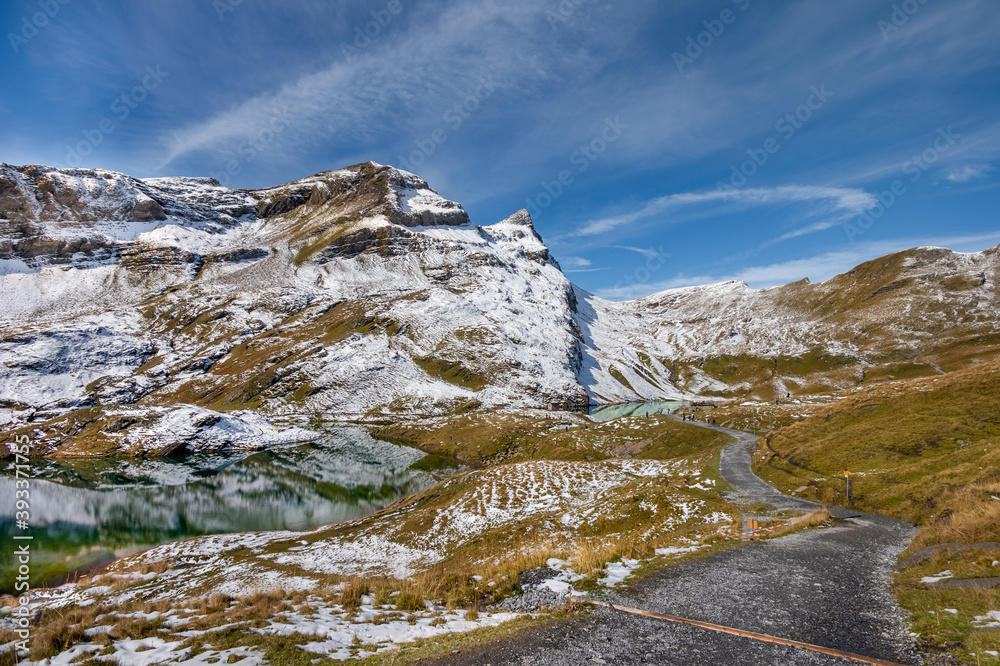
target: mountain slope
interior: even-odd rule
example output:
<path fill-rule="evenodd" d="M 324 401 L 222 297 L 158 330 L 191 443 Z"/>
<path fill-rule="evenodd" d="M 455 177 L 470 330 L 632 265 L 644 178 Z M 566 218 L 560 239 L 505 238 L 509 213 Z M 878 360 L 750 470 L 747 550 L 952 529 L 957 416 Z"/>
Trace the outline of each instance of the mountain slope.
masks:
<path fill-rule="evenodd" d="M 195 404 L 217 410 L 256 409 L 271 415 L 327 413 L 354 418 L 379 413 L 450 411 L 463 406 L 586 404 L 589 399 L 576 380 L 577 335 L 572 324 L 574 291 L 522 211 L 492 226 L 472 226 L 463 207 L 440 197 L 415 175 L 369 162 L 261 191 L 225 191 L 205 179 L 137 180 L 108 172 L 55 171 L 40 167 L 16 168 L 4 191 L 16 191 L 5 210 L 4 229 L 27 230 L 6 239 L 0 301 L 3 331 L 0 356 L 6 368 L 0 397 L 19 419 L 41 419 L 92 406 Z M 213 218 L 204 206 L 218 195 L 224 204 Z M 147 208 L 136 220 L 137 201 Z M 76 251 L 88 244 L 101 252 Z"/>
<path fill-rule="evenodd" d="M 537 407 L 707 395 L 775 397 L 787 391 L 821 392 L 904 374 L 924 374 L 957 368 L 997 354 L 999 248 L 969 256 L 925 247 L 885 257 L 821 284 L 799 283 L 758 291 L 736 282 L 668 291 L 625 303 L 607 302 L 572 286 L 534 229 L 526 210 L 489 226 L 474 225 L 461 205 L 443 198 L 417 175 L 369 162 L 260 190 L 231 190 L 205 178 L 136 179 L 109 171 L 0 166 L 0 424 L 47 423 L 71 413 L 82 432 L 99 428 L 109 407 L 125 405 L 151 413 L 185 404 L 225 413 L 250 409 L 267 416 L 382 419 L 409 414 L 439 414 L 484 407 Z"/>
<path fill-rule="evenodd" d="M 787 392 L 823 392 L 852 387 L 866 381 L 929 375 L 957 369 L 996 356 L 1000 349 L 997 321 L 1000 316 L 1000 250 L 1000 246 L 967 255 L 940 248 L 918 248 L 874 259 L 818 285 L 805 280 L 770 289 L 754 290 L 741 281 L 669 290 L 625 303 L 612 303 L 578 292 L 588 337 L 608 362 L 617 361 L 642 380 L 670 381 L 686 390 L 699 394 L 728 396 L 749 394 L 766 399 L 781 397 Z"/>

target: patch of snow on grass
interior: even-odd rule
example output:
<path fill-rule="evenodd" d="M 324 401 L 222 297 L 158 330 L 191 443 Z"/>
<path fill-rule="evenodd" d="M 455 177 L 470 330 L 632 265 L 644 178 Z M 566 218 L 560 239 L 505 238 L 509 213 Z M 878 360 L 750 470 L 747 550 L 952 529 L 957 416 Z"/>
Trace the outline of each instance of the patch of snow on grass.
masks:
<path fill-rule="evenodd" d="M 277 564 L 298 566 L 309 571 L 326 572 L 336 572 L 343 575 L 387 575 L 402 579 L 413 575 L 424 566 L 428 566 L 444 558 L 440 553 L 433 550 L 408 547 L 377 535 L 364 535 L 350 540 L 336 537 L 307 546 L 292 549 L 273 558 Z"/>
<path fill-rule="evenodd" d="M 954 574 L 949 570 L 947 570 L 936 574 L 933 576 L 926 576 L 921 579 L 921 583 L 936 583 L 940 581 L 945 579 L 952 578 Z"/>
<path fill-rule="evenodd" d="M 597 581 L 601 586 L 612 587 L 625 581 L 640 564 L 640 560 L 634 559 L 622 558 L 620 561 L 608 563 L 605 568 L 606 576 Z"/>
<path fill-rule="evenodd" d="M 687 547 L 673 547 L 659 548 L 654 551 L 657 556 L 665 556 L 674 555 L 698 551 L 703 546 L 689 546 Z"/>
<path fill-rule="evenodd" d="M 143 639 L 129 639 L 113 642 L 114 653 L 106 657 L 95 657 L 97 659 L 122 666 L 147 666 L 155 664 L 178 663 L 194 666 L 205 666 L 211 664 L 233 664 L 239 666 L 256 666 L 265 663 L 264 654 L 251 647 L 236 647 L 224 650 L 207 650 L 192 656 L 190 648 L 181 648 L 182 641 L 169 642 L 161 638 L 152 637 Z M 78 644 L 42 663 L 47 664 L 69 664 L 89 653 L 103 651 L 104 645 L 88 643 Z M 38 663 L 25 660 L 21 664 Z"/>
<path fill-rule="evenodd" d="M 1000 611 L 995 610 L 987 612 L 985 615 L 979 616 L 975 616 L 973 622 L 973 626 L 984 629 L 989 629 L 1000 628 Z"/>
<path fill-rule="evenodd" d="M 576 596 L 585 596 L 587 593 L 576 593 L 572 588 L 572 583 L 582 579 L 583 576 L 575 572 L 566 561 L 556 558 L 551 558 L 545 563 L 549 568 L 557 570 L 559 574 L 540 583 L 540 587 L 544 587 L 560 595 L 568 593 L 571 597 Z"/>
<path fill-rule="evenodd" d="M 318 608 L 307 616 L 294 612 L 280 613 L 267 627 L 254 630 L 262 634 L 288 635 L 301 634 L 322 639 L 299 646 L 304 650 L 338 660 L 345 660 L 397 649 L 400 645 L 438 636 L 497 626 L 520 616 L 514 613 L 483 613 L 475 620 L 466 620 L 467 611 L 438 612 L 435 618 L 430 612 L 407 614 L 394 611 L 384 612 L 369 606 L 363 606 L 355 616 L 356 622 L 348 619 L 350 615 L 335 606 Z"/>

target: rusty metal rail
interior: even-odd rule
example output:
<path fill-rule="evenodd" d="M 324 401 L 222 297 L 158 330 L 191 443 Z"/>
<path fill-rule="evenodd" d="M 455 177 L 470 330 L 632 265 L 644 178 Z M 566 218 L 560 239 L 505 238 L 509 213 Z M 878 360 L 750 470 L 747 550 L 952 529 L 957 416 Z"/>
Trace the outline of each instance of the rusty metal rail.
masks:
<path fill-rule="evenodd" d="M 588 600 L 587 603 L 620 611 L 667 621 L 701 628 L 728 634 L 786 646 L 795 647 L 831 656 L 839 657 L 876 666 L 905 666 L 898 663 L 802 642 L 724 626 L 711 623 L 655 613 L 601 601 Z"/>

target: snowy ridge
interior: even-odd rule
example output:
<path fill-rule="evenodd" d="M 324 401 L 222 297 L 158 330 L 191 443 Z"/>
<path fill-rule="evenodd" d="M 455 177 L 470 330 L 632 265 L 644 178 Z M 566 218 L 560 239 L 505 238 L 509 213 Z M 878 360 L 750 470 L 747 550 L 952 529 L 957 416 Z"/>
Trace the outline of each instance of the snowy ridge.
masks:
<path fill-rule="evenodd" d="M 13 422 L 43 419 L 88 406 L 197 404 L 207 408 L 244 406 L 274 415 L 324 412 L 333 417 L 363 417 L 372 413 L 441 413 L 463 404 L 537 406 L 552 402 L 583 405 L 588 399 L 576 380 L 577 337 L 572 327 L 572 289 L 523 211 L 493 226 L 473 226 L 462 207 L 437 195 L 419 176 L 368 163 L 253 192 L 226 190 L 209 179 L 166 178 L 135 181 L 122 176 L 123 186 L 153 192 L 165 212 L 129 240 L 116 239 L 115 252 L 100 262 L 59 264 L 50 254 L 31 257 L 37 269 L 0 275 L 0 355 L 10 372 L 0 384 L 0 398 Z M 198 207 L 213 198 L 222 202 L 216 219 Z"/>
<path fill-rule="evenodd" d="M 584 407 L 587 403 L 745 395 L 764 386 L 776 396 L 787 391 L 826 391 L 863 382 L 869 368 L 888 363 L 918 364 L 927 373 L 972 362 L 991 349 L 988 334 L 997 328 L 1000 249 L 962 255 L 938 248 L 920 248 L 871 261 L 825 283 L 800 282 L 759 292 L 740 282 L 670 290 L 625 303 L 608 302 L 571 285 L 523 210 L 491 225 L 473 225 L 463 207 L 439 195 L 415 174 L 369 162 L 259 190 L 231 190 L 207 178 L 135 179 L 108 171 L 0 165 L 0 273 L 0 423 L 40 422 L 82 408 L 134 405 L 159 408 L 188 404 L 219 411 L 250 410 L 269 416 L 298 415 L 380 419 L 411 414 L 444 414 L 475 407 Z"/>
<path fill-rule="evenodd" d="M 823 283 L 811 284 L 807 280 L 757 291 L 738 281 L 668 290 L 625 303 L 609 302 L 577 289 L 578 321 L 586 336 L 584 384 L 594 396 L 620 395 L 621 382 L 596 369 L 611 364 L 639 395 L 651 395 L 666 382 L 696 394 L 732 395 L 768 383 L 773 391 L 761 397 L 772 398 L 805 388 L 815 391 L 851 387 L 864 380 L 867 369 L 888 363 L 921 364 L 924 372 L 940 371 L 940 366 L 958 368 L 975 361 L 976 355 L 1000 351 L 982 338 L 997 328 L 1000 317 L 1000 246 L 976 253 L 956 253 L 942 248 L 918 248 L 876 259 Z M 815 359 L 815 367 L 782 372 L 793 358 Z M 969 340 L 969 356 L 953 356 L 952 345 Z M 817 382 L 807 376 L 807 370 L 823 376 Z"/>
<path fill-rule="evenodd" d="M 468 223 L 468 215 L 461 205 L 442 197 L 430 188 L 426 181 L 412 173 L 391 167 L 389 172 L 390 196 L 390 205 L 402 213 L 401 217 L 408 220 L 410 224 L 416 223 L 425 225 L 444 224 L 450 225 Z"/>

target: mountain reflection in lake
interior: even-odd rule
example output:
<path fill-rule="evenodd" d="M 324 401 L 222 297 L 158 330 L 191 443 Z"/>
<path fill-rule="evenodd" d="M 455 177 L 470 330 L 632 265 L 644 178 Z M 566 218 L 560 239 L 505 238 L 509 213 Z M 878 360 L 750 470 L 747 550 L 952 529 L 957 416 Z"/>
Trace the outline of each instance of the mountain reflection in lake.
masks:
<path fill-rule="evenodd" d="M 362 428 L 346 426 L 333 429 L 327 436 L 314 442 L 255 452 L 195 455 L 173 459 L 143 460 L 32 461 L 31 466 L 31 530 L 15 530 L 11 513 L 0 516 L 0 529 L 9 534 L 32 534 L 32 586 L 56 582 L 74 569 L 99 563 L 148 546 L 196 535 L 256 530 L 305 529 L 360 517 L 427 487 L 457 471 L 444 460 L 427 457 L 422 452 L 373 439 Z M 5 506 L 14 506 L 15 481 L 12 462 L 0 478 L 0 501 Z M 9 552 L 4 554 L 0 571 L 0 593 L 13 591 L 16 565 Z"/>
<path fill-rule="evenodd" d="M 684 406 L 688 403 L 684 401 L 650 401 L 646 402 L 638 402 L 610 405 L 590 406 L 589 415 L 592 419 L 599 421 L 605 421 L 628 416 L 646 416 L 658 413 L 661 409 L 663 414 L 670 414 L 674 410 Z"/>

